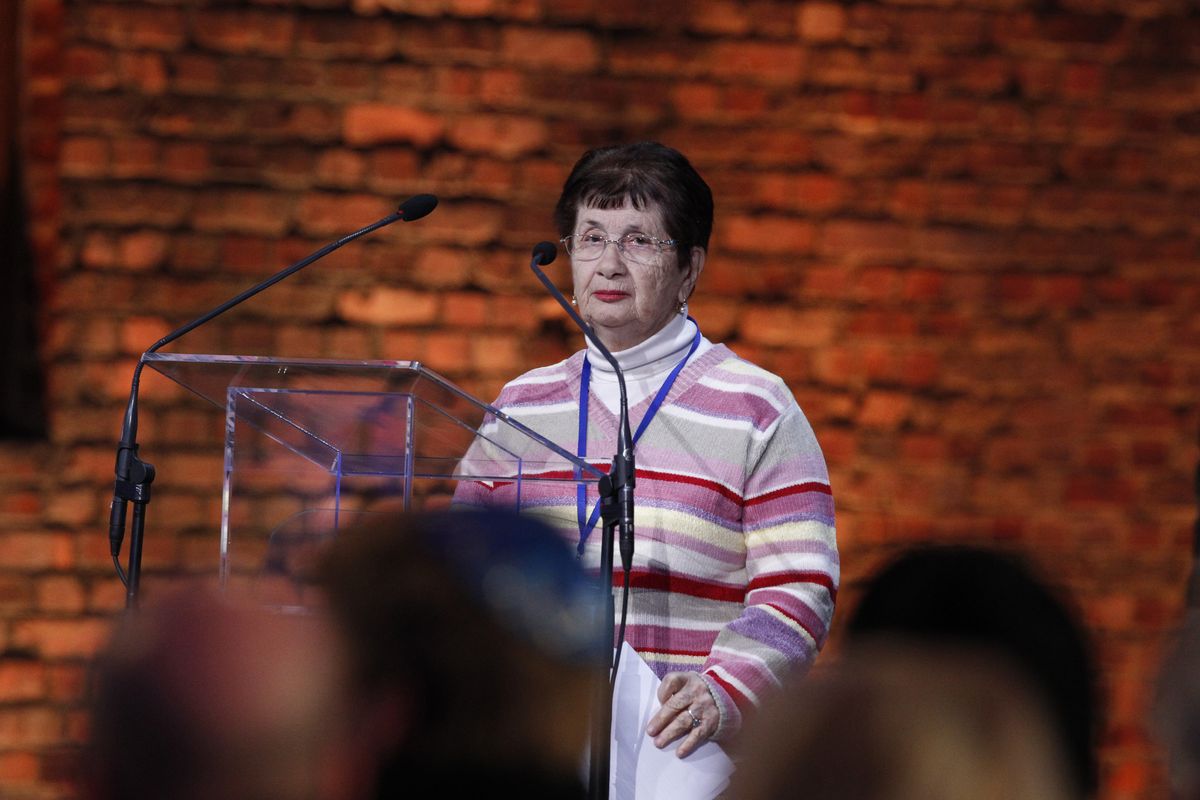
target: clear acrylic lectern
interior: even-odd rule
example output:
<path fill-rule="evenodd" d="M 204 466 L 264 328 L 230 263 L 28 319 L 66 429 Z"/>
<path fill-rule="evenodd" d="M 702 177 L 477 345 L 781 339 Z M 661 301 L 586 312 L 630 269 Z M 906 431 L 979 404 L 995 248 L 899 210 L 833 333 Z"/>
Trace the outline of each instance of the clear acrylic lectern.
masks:
<path fill-rule="evenodd" d="M 314 554 L 342 527 L 373 511 L 449 506 L 459 480 L 515 483 L 515 511 L 521 511 L 522 487 L 541 482 L 594 482 L 602 473 L 538 434 L 413 361 L 345 361 L 244 356 L 149 353 L 143 356 L 145 364 L 225 410 L 224 474 L 219 554 L 220 580 L 248 583 L 264 601 L 282 605 L 303 604 Z"/>

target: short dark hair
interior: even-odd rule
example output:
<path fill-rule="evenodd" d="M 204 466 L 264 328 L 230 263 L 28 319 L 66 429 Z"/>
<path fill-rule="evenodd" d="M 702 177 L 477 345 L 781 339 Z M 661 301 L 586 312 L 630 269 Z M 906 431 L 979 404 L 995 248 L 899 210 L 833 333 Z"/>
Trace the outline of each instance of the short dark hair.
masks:
<path fill-rule="evenodd" d="M 657 206 L 661 211 L 667 235 L 679 242 L 676 248 L 680 267 L 685 267 L 690 260 L 692 247 L 707 249 L 713 222 L 713 200 L 710 188 L 684 155 L 675 149 L 657 142 L 648 141 L 589 150 L 576 163 L 566 181 L 554 212 L 554 221 L 561 237 L 574 233 L 578 207 L 583 206 L 605 209 L 618 208 L 627 203 L 640 210 Z"/>
<path fill-rule="evenodd" d="M 903 552 L 871 578 L 847 626 L 847 639 L 854 643 L 873 635 L 936 645 L 962 645 L 988 649 L 1027 675 L 1061 733 L 1080 797 L 1092 796 L 1098 784 L 1098 767 L 1094 747 L 1101 716 L 1093 657 L 1087 634 L 1074 611 L 1019 554 L 965 545 L 920 545 Z"/>

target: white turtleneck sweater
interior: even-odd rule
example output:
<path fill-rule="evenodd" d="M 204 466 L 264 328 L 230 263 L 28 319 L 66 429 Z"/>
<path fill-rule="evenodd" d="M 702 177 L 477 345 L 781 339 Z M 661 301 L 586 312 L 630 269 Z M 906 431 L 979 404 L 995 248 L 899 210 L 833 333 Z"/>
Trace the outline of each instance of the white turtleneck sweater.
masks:
<path fill-rule="evenodd" d="M 633 347 L 612 353 L 624 372 L 629 406 L 634 406 L 644 398 L 657 392 L 668 375 L 688 351 L 697 332 L 697 324 L 687 317 L 686 305 L 680 313 L 675 315 L 663 329 Z M 586 356 L 591 366 L 591 391 L 614 415 L 619 410 L 619 386 L 616 374 L 611 365 L 589 341 Z M 694 361 L 714 346 L 712 342 L 702 336 L 696 351 L 689 360 Z"/>

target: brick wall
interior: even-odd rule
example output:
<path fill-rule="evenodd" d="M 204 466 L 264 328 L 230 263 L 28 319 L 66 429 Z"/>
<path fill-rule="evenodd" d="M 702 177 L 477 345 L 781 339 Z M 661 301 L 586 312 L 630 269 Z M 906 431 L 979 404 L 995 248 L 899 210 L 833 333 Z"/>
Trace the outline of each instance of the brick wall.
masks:
<path fill-rule="evenodd" d="M 241 2 L 26 0 L 27 149 L 44 297 L 44 355 L 52 401 L 50 441 L 30 448 L 0 443 L 0 782 L 6 797 L 67 797 L 86 660 L 123 601 L 102 533 L 121 409 L 136 355 L 167 330 L 336 236 L 380 218 L 402 197 L 431 190 L 443 201 L 432 217 L 352 245 L 177 345 L 182 351 L 418 359 L 485 398 L 519 371 L 560 357 L 577 344 L 526 268 L 529 246 L 554 234 L 548 216 L 567 169 L 588 145 L 655 137 L 686 151 L 715 189 L 718 212 L 711 257 L 693 306 L 707 335 L 785 377 L 813 422 L 831 465 L 845 569 L 844 611 L 871 570 L 906 543 L 925 540 L 990 542 L 1027 553 L 1082 611 L 1101 657 L 1108 714 L 1103 750 L 1105 799 L 1161 797 L 1160 763 L 1143 720 L 1165 633 L 1180 614 L 1189 566 L 1200 376 L 1200 17 L 1189 0 L 879 0 L 854 3 L 704 0 L 321 0 Z M 149 377 L 143 387 L 142 452 L 159 467 L 145 561 L 148 592 L 184 573 L 213 570 L 220 483 L 220 417 Z"/>

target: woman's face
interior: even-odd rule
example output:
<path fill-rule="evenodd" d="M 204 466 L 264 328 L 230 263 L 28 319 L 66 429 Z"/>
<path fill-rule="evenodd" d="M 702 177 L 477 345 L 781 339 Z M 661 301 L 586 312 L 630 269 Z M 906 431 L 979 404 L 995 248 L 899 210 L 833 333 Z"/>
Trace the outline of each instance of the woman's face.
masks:
<path fill-rule="evenodd" d="M 622 253 L 615 244 L 609 243 L 598 259 L 583 262 L 572 256 L 574 291 L 580 314 L 610 350 L 624 350 L 640 343 L 663 328 L 688 297 L 703 267 L 705 252 L 701 247 L 693 248 L 688 266 L 680 269 L 675 248 L 666 247 L 648 264 L 638 263 Z M 639 210 L 628 204 L 617 209 L 600 209 L 581 205 L 577 210 L 574 234 L 592 233 L 608 239 L 618 239 L 630 233 L 642 233 L 663 241 L 671 238 L 663 227 L 660 210 L 656 207 Z"/>

